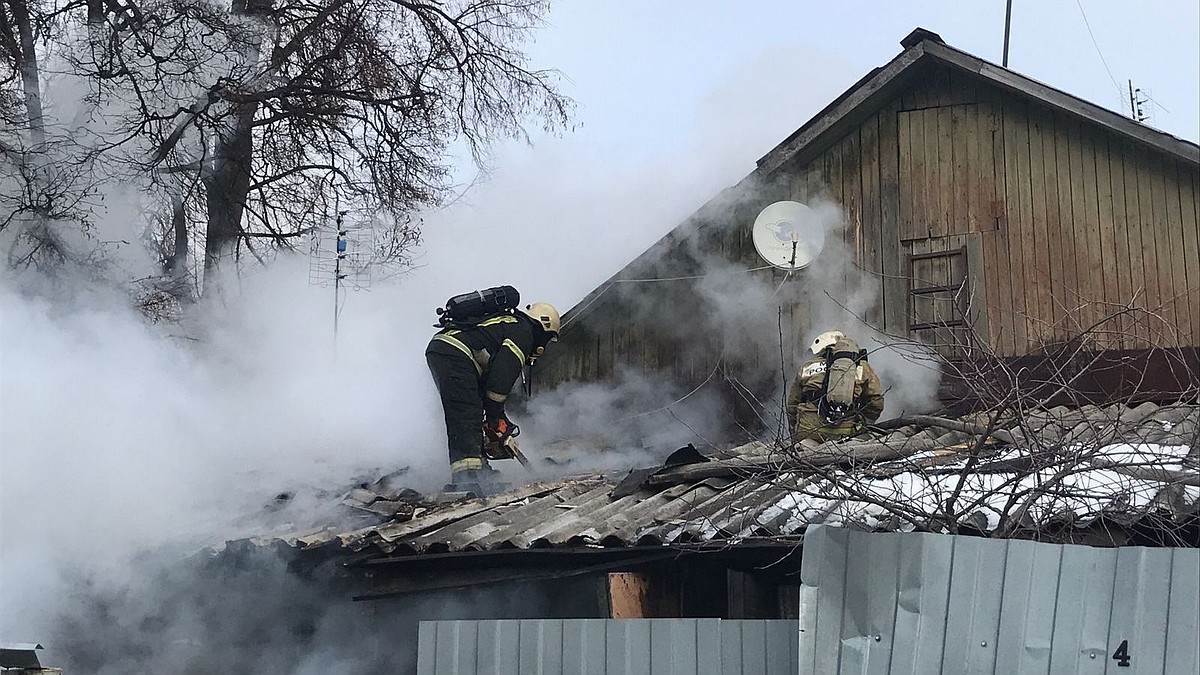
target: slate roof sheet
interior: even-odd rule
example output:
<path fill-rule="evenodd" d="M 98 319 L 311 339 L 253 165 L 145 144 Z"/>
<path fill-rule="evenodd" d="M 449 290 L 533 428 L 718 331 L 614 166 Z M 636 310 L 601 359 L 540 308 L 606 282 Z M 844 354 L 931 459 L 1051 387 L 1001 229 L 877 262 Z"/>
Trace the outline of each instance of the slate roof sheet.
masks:
<path fill-rule="evenodd" d="M 1190 518 L 1200 512 L 1200 406 L 1145 404 L 1132 408 L 1122 406 L 1062 408 L 1027 413 L 1024 424 L 997 430 L 976 458 L 971 456 L 981 419 L 969 417 L 951 421 L 917 417 L 915 423 L 877 430 L 838 444 L 822 445 L 806 441 L 801 452 L 783 452 L 765 443 L 751 443 L 696 462 L 619 474 L 578 476 L 523 485 L 500 495 L 399 510 L 381 523 L 348 531 L 329 529 L 283 539 L 301 549 L 339 547 L 348 553 L 401 555 L 509 549 L 720 544 L 797 538 L 810 523 L 843 524 L 880 530 L 933 529 L 949 495 L 956 494 L 959 514 L 980 531 L 995 531 L 1004 512 L 1024 528 L 1035 530 L 1056 523 L 1085 524 L 1102 517 L 1132 520 L 1151 513 Z"/>

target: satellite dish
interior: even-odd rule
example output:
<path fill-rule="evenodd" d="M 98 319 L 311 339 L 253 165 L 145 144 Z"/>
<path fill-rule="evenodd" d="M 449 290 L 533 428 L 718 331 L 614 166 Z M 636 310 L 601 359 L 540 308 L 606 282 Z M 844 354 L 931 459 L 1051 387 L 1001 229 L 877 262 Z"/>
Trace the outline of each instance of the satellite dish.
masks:
<path fill-rule="evenodd" d="M 768 263 L 780 269 L 797 270 L 806 267 L 821 251 L 824 241 L 824 232 L 814 212 L 802 203 L 793 201 L 779 201 L 769 205 L 760 212 L 752 227 L 752 238 L 756 251 Z"/>

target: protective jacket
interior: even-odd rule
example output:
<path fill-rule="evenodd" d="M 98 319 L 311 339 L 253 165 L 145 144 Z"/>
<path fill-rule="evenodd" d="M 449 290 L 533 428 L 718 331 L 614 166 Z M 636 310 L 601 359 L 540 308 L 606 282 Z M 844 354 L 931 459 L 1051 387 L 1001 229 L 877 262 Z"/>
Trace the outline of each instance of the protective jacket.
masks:
<path fill-rule="evenodd" d="M 480 469 L 483 465 L 481 424 L 484 418 L 485 407 L 503 416 L 504 403 L 521 372 L 528 355 L 536 348 L 535 333 L 541 329 L 529 318 L 520 314 L 501 314 L 469 327 L 443 329 L 434 335 L 426 350 L 426 358 L 443 404 L 452 472 L 467 469 Z"/>
<path fill-rule="evenodd" d="M 859 358 L 852 371 L 854 375 L 852 401 L 845 415 L 838 420 L 829 420 L 821 413 L 828 410 L 821 400 L 828 390 L 829 353 L 857 353 L 857 346 L 852 341 L 846 340 L 805 362 L 801 366 L 789 390 L 787 402 L 789 425 L 795 439 L 825 440 L 843 438 L 854 435 L 860 431 L 863 425 L 875 422 L 881 416 L 884 406 L 884 393 L 879 379 L 864 356 Z"/>

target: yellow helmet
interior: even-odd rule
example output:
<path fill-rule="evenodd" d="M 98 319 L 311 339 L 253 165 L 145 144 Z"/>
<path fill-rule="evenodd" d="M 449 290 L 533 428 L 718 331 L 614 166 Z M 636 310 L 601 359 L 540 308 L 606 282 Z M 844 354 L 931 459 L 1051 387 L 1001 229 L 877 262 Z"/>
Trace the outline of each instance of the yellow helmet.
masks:
<path fill-rule="evenodd" d="M 526 306 L 524 313 L 538 322 L 543 328 L 547 332 L 557 337 L 561 327 L 561 318 L 559 313 L 551 304 L 544 302 L 536 302 Z"/>
<path fill-rule="evenodd" d="M 810 350 L 814 355 L 818 355 L 827 348 L 831 347 L 846 336 L 840 331 L 826 331 L 817 336 L 810 346 Z"/>

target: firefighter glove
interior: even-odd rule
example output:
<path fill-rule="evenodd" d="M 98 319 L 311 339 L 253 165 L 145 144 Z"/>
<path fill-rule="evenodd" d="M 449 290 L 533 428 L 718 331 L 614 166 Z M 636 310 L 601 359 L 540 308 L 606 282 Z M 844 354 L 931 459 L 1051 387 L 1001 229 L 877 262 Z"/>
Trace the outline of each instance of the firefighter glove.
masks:
<path fill-rule="evenodd" d="M 483 406 L 486 419 L 490 422 L 495 419 L 506 418 L 504 404 L 486 397 L 484 397 Z"/>

